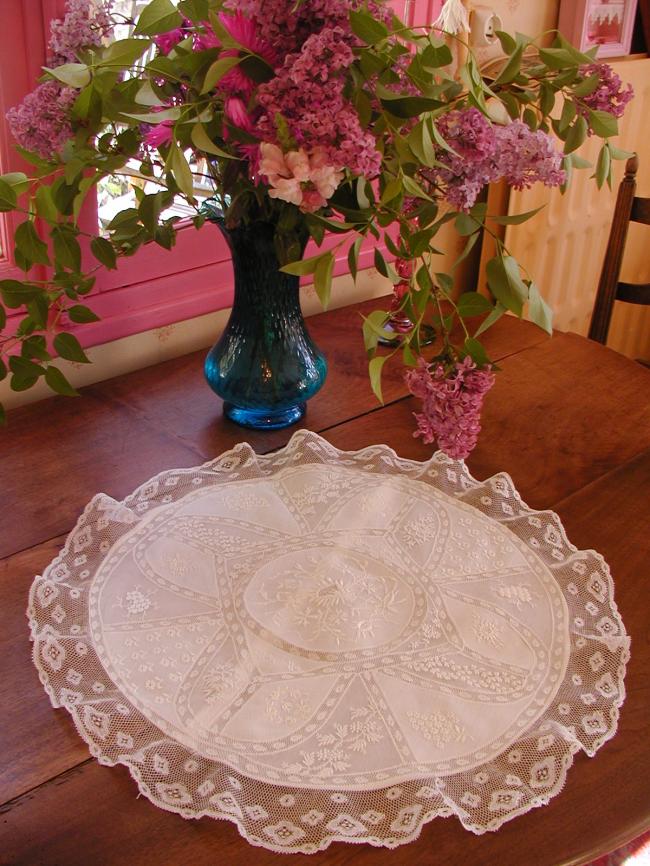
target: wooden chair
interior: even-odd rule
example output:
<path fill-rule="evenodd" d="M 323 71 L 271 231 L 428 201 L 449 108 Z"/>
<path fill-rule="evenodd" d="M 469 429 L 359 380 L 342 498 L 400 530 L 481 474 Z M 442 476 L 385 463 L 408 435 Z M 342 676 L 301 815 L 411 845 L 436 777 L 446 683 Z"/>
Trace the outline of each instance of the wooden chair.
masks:
<path fill-rule="evenodd" d="M 619 281 L 622 259 L 630 221 L 650 225 L 650 198 L 635 197 L 636 183 L 636 176 L 639 164 L 638 157 L 634 156 L 627 161 L 624 178 L 619 187 L 612 225 L 595 302 L 588 337 L 601 343 L 606 343 L 615 300 L 644 305 L 650 305 L 650 283 L 642 284 L 634 284 Z"/>

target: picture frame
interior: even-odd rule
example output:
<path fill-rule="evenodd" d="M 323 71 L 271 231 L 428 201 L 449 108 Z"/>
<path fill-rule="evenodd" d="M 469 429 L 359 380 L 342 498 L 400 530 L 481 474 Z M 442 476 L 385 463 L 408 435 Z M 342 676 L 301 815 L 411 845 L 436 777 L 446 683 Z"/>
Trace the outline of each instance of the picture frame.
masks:
<path fill-rule="evenodd" d="M 598 44 L 598 59 L 611 57 L 624 56 L 630 53 L 635 18 L 638 0 L 561 0 L 559 20 L 559 29 L 563 36 L 581 51 L 586 51 Z"/>

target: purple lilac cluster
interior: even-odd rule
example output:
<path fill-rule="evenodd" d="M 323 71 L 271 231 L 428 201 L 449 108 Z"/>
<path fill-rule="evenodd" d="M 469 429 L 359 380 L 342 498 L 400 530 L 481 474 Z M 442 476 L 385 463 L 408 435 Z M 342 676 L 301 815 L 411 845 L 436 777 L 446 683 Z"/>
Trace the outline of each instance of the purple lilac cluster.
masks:
<path fill-rule="evenodd" d="M 289 55 L 273 79 L 259 88 L 258 101 L 264 112 L 259 121 L 258 132 L 265 141 L 276 142 L 275 118 L 278 113 L 284 118 L 297 144 L 309 151 L 319 147 L 325 149 L 333 166 L 346 167 L 356 174 L 374 177 L 380 170 L 381 156 L 376 147 L 374 136 L 362 128 L 356 111 L 345 95 L 345 71 L 354 61 L 350 30 L 338 26 L 323 29 L 307 38 L 298 54 Z"/>
<path fill-rule="evenodd" d="M 329 29 L 340 27 L 349 33 L 349 14 L 351 9 L 364 9 L 379 20 L 390 21 L 392 12 L 385 2 L 376 2 L 372 0 L 305 0 L 297 4 L 286 0 L 230 0 L 224 5 L 232 10 L 238 10 L 254 22 L 258 32 L 264 34 L 264 38 L 278 57 L 285 57 L 295 51 L 297 46 L 303 45 L 311 35 Z"/>
<path fill-rule="evenodd" d="M 57 155 L 65 142 L 73 136 L 71 121 L 71 109 L 79 93 L 54 81 L 46 81 L 25 97 L 22 103 L 8 111 L 7 118 L 13 136 L 20 145 L 47 160 Z M 94 4 L 86 0 L 67 0 L 65 17 L 52 22 L 49 46 L 50 55 L 48 61 L 53 68 L 66 63 L 76 61 L 79 51 L 85 48 L 100 45 L 111 30 L 111 0 Z"/>
<path fill-rule="evenodd" d="M 53 21 L 51 25 L 51 36 L 49 44 L 50 62 L 54 66 L 76 61 L 79 50 L 88 47 L 99 46 L 112 29 L 111 10 L 112 0 L 104 0 L 104 2 L 93 3 L 88 0 L 67 0 L 66 13 L 62 19 Z"/>
<path fill-rule="evenodd" d="M 439 448 L 454 459 L 465 459 L 476 446 L 481 428 L 480 417 L 484 398 L 496 379 L 491 369 L 477 369 L 476 365 L 468 355 L 462 362 L 455 363 L 450 371 L 440 364 L 431 367 L 423 358 L 419 359 L 418 367 L 405 374 L 406 383 L 411 393 L 423 401 L 423 412 L 414 414 L 419 427 L 414 436 L 422 436 L 425 443 L 430 444 L 437 440 Z"/>
<path fill-rule="evenodd" d="M 622 116 L 628 103 L 632 100 L 635 91 L 630 83 L 624 90 L 623 83 L 619 75 L 615 73 L 611 66 L 605 63 L 594 63 L 581 67 L 580 72 L 585 78 L 595 75 L 600 79 L 598 85 L 592 93 L 582 98 L 581 103 L 578 108 L 579 112 L 588 119 L 588 109 L 604 111 L 618 118 Z"/>
<path fill-rule="evenodd" d="M 63 87 L 55 81 L 46 81 L 25 97 L 20 105 L 9 110 L 7 118 L 13 136 L 23 147 L 45 159 L 49 159 L 59 152 L 64 143 L 72 137 L 73 133 L 70 120 L 71 109 L 78 95 L 77 91 L 71 88 Z"/>
<path fill-rule="evenodd" d="M 486 184 L 503 179 L 511 186 L 518 189 L 528 188 L 538 181 L 548 186 L 559 186 L 565 181 L 565 173 L 562 168 L 562 155 L 555 149 L 552 138 L 542 131 L 533 131 L 522 121 L 514 121 L 504 126 L 492 125 L 482 113 L 474 108 L 450 111 L 438 120 L 438 130 L 453 152 L 440 149 L 436 157 L 443 167 L 423 171 L 424 178 L 430 183 L 442 188 L 449 203 L 458 210 L 467 211 L 474 205 L 480 192 Z"/>

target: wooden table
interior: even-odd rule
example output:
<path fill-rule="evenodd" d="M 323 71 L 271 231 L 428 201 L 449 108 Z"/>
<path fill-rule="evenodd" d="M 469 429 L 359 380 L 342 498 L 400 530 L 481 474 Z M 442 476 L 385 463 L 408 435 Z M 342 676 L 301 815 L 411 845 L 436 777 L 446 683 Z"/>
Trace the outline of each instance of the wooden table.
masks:
<path fill-rule="evenodd" d="M 0 489 L 3 507 L 0 528 L 0 679 L 2 694 L 0 738 L 0 864 L 58 866 L 155 865 L 276 864 L 280 856 L 248 846 L 231 823 L 208 819 L 185 821 L 136 796 L 137 789 L 124 767 L 104 768 L 91 759 L 65 710 L 53 711 L 32 665 L 24 611 L 31 579 L 55 556 L 86 502 L 99 490 L 119 499 L 161 469 L 197 465 L 246 438 L 260 452 L 283 446 L 293 430 L 252 434 L 222 419 L 219 402 L 202 381 L 200 352 L 87 388 L 79 400 L 56 398 L 10 412 L 9 428 L 0 434 Z M 595 547 L 609 561 L 616 583 L 616 600 L 633 642 L 618 735 L 592 759 L 578 754 L 563 792 L 546 805 L 508 823 L 500 831 L 477 837 L 463 829 L 457 819 L 438 819 L 425 827 L 419 840 L 394 851 L 337 843 L 318 856 L 294 855 L 290 864 L 354 864 L 358 866 L 464 864 L 475 866 L 553 866 L 584 863 L 650 828 L 650 530 L 650 371 L 595 343 L 568 333 L 548 338 L 532 326 L 506 317 L 485 335 L 488 349 L 502 370 L 486 404 L 481 442 L 468 462 L 472 474 L 481 479 L 502 469 L 510 473 L 527 504 L 559 512 L 571 542 L 582 548 Z M 358 314 L 380 305 L 375 301 L 311 318 L 312 333 L 329 358 L 330 372 L 326 386 L 310 404 L 306 424 L 340 448 L 355 449 L 382 441 L 407 458 L 426 459 L 432 451 L 412 436 L 415 401 L 408 397 L 397 369 L 385 382 L 386 407 L 378 407 L 369 391 Z"/>

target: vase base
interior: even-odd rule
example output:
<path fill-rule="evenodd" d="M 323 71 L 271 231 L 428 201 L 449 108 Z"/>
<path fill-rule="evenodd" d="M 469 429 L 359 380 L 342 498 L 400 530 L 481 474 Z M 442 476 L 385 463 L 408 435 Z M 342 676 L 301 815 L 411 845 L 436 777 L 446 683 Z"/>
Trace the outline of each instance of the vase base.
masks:
<path fill-rule="evenodd" d="M 305 414 L 307 405 L 303 402 L 281 410 L 256 410 L 239 407 L 231 403 L 225 402 L 223 406 L 223 411 L 225 416 L 240 426 L 260 430 L 273 430 L 285 428 L 298 422 Z"/>

